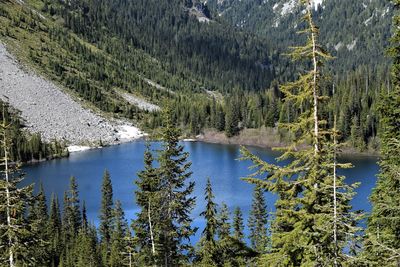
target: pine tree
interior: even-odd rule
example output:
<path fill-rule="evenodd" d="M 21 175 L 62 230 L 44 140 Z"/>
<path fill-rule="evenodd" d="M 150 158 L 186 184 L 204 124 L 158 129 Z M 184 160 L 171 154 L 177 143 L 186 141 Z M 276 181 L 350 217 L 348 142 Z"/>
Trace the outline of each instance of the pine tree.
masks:
<path fill-rule="evenodd" d="M 87 229 L 89 225 L 88 219 L 87 216 L 86 203 L 87 202 L 83 201 L 82 208 L 82 227 L 83 229 Z"/>
<path fill-rule="evenodd" d="M 248 225 L 250 231 L 249 240 L 250 238 L 252 248 L 257 251 L 261 253 L 266 253 L 269 248 L 269 239 L 267 230 L 268 216 L 267 207 L 265 201 L 265 197 L 264 197 L 262 188 L 260 186 L 256 186 L 254 191 L 253 198 L 252 207 L 249 218 Z"/>
<path fill-rule="evenodd" d="M 200 242 L 200 249 L 199 253 L 200 259 L 200 265 L 205 266 L 217 266 L 218 259 L 216 243 L 215 237 L 216 237 L 218 227 L 217 212 L 217 206 L 214 201 L 214 195 L 212 191 L 212 187 L 210 179 L 208 177 L 205 192 L 206 210 L 199 215 L 205 217 L 206 223 L 205 228 L 204 228 Z"/>
<path fill-rule="evenodd" d="M 57 267 L 60 262 L 60 257 L 63 249 L 62 238 L 62 229 L 61 220 L 60 209 L 57 197 L 53 194 L 51 199 L 50 212 L 48 221 L 47 226 L 47 236 L 49 237 L 50 247 L 49 256 L 50 260 L 50 267 Z"/>
<path fill-rule="evenodd" d="M 218 227 L 217 232 L 219 240 L 221 240 L 225 239 L 229 237 L 231 232 L 231 226 L 229 222 L 230 218 L 229 210 L 227 205 L 223 202 L 221 205 L 221 208 L 218 215 Z"/>
<path fill-rule="evenodd" d="M 108 263 L 108 259 L 110 251 L 110 247 L 111 231 L 112 223 L 113 215 L 112 217 L 113 203 L 113 193 L 112 184 L 109 172 L 106 169 L 104 172 L 101 192 L 102 194 L 101 206 L 100 213 L 99 217 L 100 221 L 99 231 L 101 240 L 101 246 L 103 261 L 104 263 Z"/>
<path fill-rule="evenodd" d="M 126 248 L 127 244 L 126 239 L 127 235 L 129 235 L 128 226 L 125 217 L 121 202 L 117 200 L 115 203 L 115 207 L 113 211 L 113 220 L 111 240 L 111 247 L 109 265 L 111 267 L 116 267 L 123 266 L 124 262 L 123 260 L 126 255 Z"/>
<path fill-rule="evenodd" d="M 279 150 L 284 153 L 277 160 L 291 160 L 288 164 L 282 166 L 266 163 L 246 149 L 242 149 L 243 158 L 252 160 L 256 169 L 255 173 L 246 180 L 278 195 L 278 199 L 275 204 L 276 208 L 275 218 L 272 224 L 272 251 L 261 258 L 260 264 L 266 265 L 301 266 L 311 266 L 343 264 L 349 258 L 344 253 L 344 248 L 348 246 L 349 237 L 353 237 L 358 228 L 354 227 L 356 216 L 350 212 L 351 208 L 349 203 L 354 194 L 354 186 L 346 186 L 343 176 L 336 180 L 336 168 L 349 166 L 345 164 L 341 165 L 334 162 L 335 153 L 332 143 L 333 130 L 327 129 L 326 122 L 321 116 L 321 102 L 327 99 L 321 95 L 321 83 L 322 75 L 321 70 L 324 60 L 331 58 L 318 43 L 318 29 L 313 22 L 311 1 L 302 0 L 301 3 L 307 7 L 304 18 L 307 25 L 303 33 L 307 33 L 307 42 L 305 46 L 294 47 L 291 54 L 294 60 L 307 59 L 311 64 L 311 70 L 305 74 L 301 74 L 297 80 L 281 87 L 286 103 L 296 108 L 296 112 L 300 114 L 293 122 L 280 123 L 279 127 L 290 133 L 294 137 L 290 145 Z M 340 197 L 334 205 L 333 196 L 334 187 L 341 190 Z M 334 206 L 340 211 L 340 216 L 334 217 Z M 266 178 L 261 180 L 254 177 L 268 173 Z M 340 227 L 334 235 L 333 229 L 335 224 Z M 335 236 L 338 242 L 333 242 Z"/>
<path fill-rule="evenodd" d="M 32 203 L 33 204 L 29 213 L 28 219 L 30 231 L 38 241 L 37 245 L 33 248 L 31 250 L 32 255 L 36 258 L 36 265 L 48 265 L 49 252 L 48 233 L 46 225 L 48 220 L 48 213 L 45 194 L 42 183 L 40 184 L 40 188 L 38 193 Z"/>
<path fill-rule="evenodd" d="M 400 266 L 400 158 L 400 29 L 400 0 L 394 0 L 395 12 L 393 22 L 394 33 L 391 40 L 392 45 L 389 51 L 393 59 L 392 68 L 392 79 L 393 89 L 389 92 L 385 92 L 382 98 L 379 109 L 382 127 L 380 133 L 381 145 L 380 150 L 381 154 L 381 158 L 379 163 L 380 169 L 376 186 L 373 191 L 370 199 L 373 205 L 371 214 L 368 220 L 367 229 L 366 253 L 365 258 L 367 259 L 370 266 Z"/>
<path fill-rule="evenodd" d="M 192 248 L 189 242 L 189 238 L 195 233 L 196 229 L 193 229 L 191 225 L 192 220 L 190 214 L 195 204 L 195 198 L 191 196 L 195 185 L 193 181 L 188 181 L 192 173 L 190 170 L 191 163 L 187 160 L 189 155 L 179 143 L 179 138 L 180 132 L 176 126 L 169 108 L 167 108 L 163 115 L 162 140 L 162 149 L 159 154 L 158 160 L 159 164 L 159 175 L 161 182 L 161 195 L 162 199 L 160 224 L 160 254 L 162 264 L 166 266 L 182 264 L 187 261 Z"/>
<path fill-rule="evenodd" d="M 76 236 L 81 226 L 81 216 L 79 195 L 78 186 L 76 180 L 73 175 L 70 179 L 70 186 L 69 190 L 65 194 L 64 198 L 63 227 L 66 232 L 72 237 Z"/>
<path fill-rule="evenodd" d="M 3 120 L 0 126 L 0 143 L 3 156 L 1 159 L 0 200 L 0 242 L 3 246 L 0 249 L 4 249 L 5 243 L 5 249 L 4 254 L 0 254 L 0 259 L 3 264 L 7 266 L 14 267 L 18 265 L 31 264 L 36 260 L 30 257 L 29 253 L 31 246 L 35 246 L 38 241 L 31 233 L 24 217 L 27 205 L 29 205 L 32 196 L 33 186 L 31 185 L 24 187 L 18 187 L 18 185 L 23 179 L 23 175 L 20 171 L 18 164 L 11 164 L 10 152 L 12 145 L 10 136 L 11 125 L 7 120 L 3 115 Z M 5 114 L 6 106 L 3 102 L 3 114 Z"/>
<path fill-rule="evenodd" d="M 138 178 L 135 182 L 138 188 L 135 192 L 137 205 L 142 208 L 141 209 L 132 225 L 136 237 L 138 241 L 139 253 L 139 261 L 143 262 L 147 264 L 153 263 L 155 264 L 157 259 L 156 254 L 160 245 L 159 242 L 160 231 L 159 227 L 160 217 L 160 193 L 161 191 L 160 180 L 157 169 L 153 167 L 153 156 L 150 149 L 150 144 L 147 144 L 144 156 L 144 170 L 138 173 Z"/>
<path fill-rule="evenodd" d="M 244 234 L 244 228 L 243 217 L 241 209 L 238 207 L 234 210 L 233 225 L 233 237 L 237 240 L 241 242 L 243 242 Z"/>
<path fill-rule="evenodd" d="M 100 262 L 101 257 L 97 251 L 97 231 L 95 227 L 89 224 L 88 228 L 80 228 L 72 249 L 73 253 L 70 255 L 75 255 L 76 258 L 73 259 L 73 265 L 71 266 L 78 267 L 101 267 L 101 260 Z"/>
<path fill-rule="evenodd" d="M 68 191 L 64 193 L 64 209 L 62 223 L 62 230 L 64 249 L 60 260 L 65 267 L 74 267 L 77 263 L 77 259 L 75 247 L 76 242 L 78 235 L 81 231 L 82 221 L 81 215 L 79 195 L 78 188 L 75 177 L 72 176 L 70 179 L 70 187 Z M 80 237 L 82 239 L 82 233 Z"/>
<path fill-rule="evenodd" d="M 101 193 L 102 191 L 102 196 L 100 213 L 99 220 L 100 218 L 99 234 L 100 232 L 101 241 L 107 244 L 110 242 L 111 232 L 110 230 L 112 223 L 113 197 L 113 193 L 112 184 L 109 172 L 106 169 L 104 172 Z"/>

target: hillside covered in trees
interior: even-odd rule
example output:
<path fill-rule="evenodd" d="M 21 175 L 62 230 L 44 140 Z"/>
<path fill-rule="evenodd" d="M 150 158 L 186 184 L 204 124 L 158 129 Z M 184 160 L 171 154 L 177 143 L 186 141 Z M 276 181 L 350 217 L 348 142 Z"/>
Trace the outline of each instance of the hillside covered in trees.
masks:
<path fill-rule="evenodd" d="M 171 108 L 165 108 L 161 115 L 161 149 L 154 152 L 149 144 L 143 156 L 144 167 L 134 178 L 136 186 L 135 201 L 140 207 L 131 225 L 126 221 L 121 203 L 113 198 L 113 189 L 109 173 L 105 170 L 101 190 L 102 196 L 99 214 L 100 223 L 98 229 L 88 222 L 85 203 L 80 198 L 76 179 L 71 176 L 69 189 L 64 193 L 62 209 L 57 196 L 53 196 L 48 210 L 43 188 L 34 196 L 32 185 L 17 187 L 23 178 L 17 165 L 10 163 L 14 136 L 7 113 L 3 110 L 3 120 L 0 126 L 0 147 L 3 155 L 1 159 L 0 202 L 0 261 L 9 267 L 25 266 L 217 266 L 399 266 L 400 262 L 400 185 L 400 0 L 394 0 L 393 34 L 389 51 L 393 61 L 391 68 L 391 85 L 375 99 L 380 120 L 379 134 L 381 142 L 380 169 L 376 186 L 371 195 L 372 213 L 367 215 L 352 209 L 351 204 L 357 184 L 348 184 L 346 178 L 338 171 L 352 166 L 338 161 L 344 132 L 340 122 L 345 102 L 334 97 L 338 91 L 344 95 L 356 92 L 343 90 L 358 79 L 343 84 L 338 82 L 333 89 L 325 84 L 333 84 L 323 66 L 333 58 L 323 47 L 313 15 L 313 8 L 309 1 L 302 0 L 306 40 L 290 50 L 290 57 L 295 61 L 302 60 L 306 67 L 296 78 L 277 87 L 275 94 L 281 94 L 284 101 L 281 105 L 290 105 L 288 119 L 278 124 L 279 130 L 291 133 L 288 145 L 280 148 L 279 165 L 264 161 L 243 147 L 241 151 L 242 159 L 253 162 L 252 171 L 244 181 L 255 185 L 249 223 L 249 243 L 245 243 L 243 215 L 241 209 L 235 209 L 232 221 L 226 204 L 216 203 L 210 179 L 207 180 L 204 196 L 206 205 L 201 215 L 206 221 L 204 229 L 193 228 L 192 211 L 197 199 L 192 195 L 195 184 L 192 180 L 191 163 L 179 140 L 181 134 L 175 114 Z M 277 197 L 275 211 L 268 214 L 263 192 L 273 192 Z M 201 238 L 196 245 L 189 240 L 197 231 L 201 231 Z M 366 85 L 364 95 L 366 103 L 371 90 Z M 353 123 L 349 133 L 355 135 L 356 130 Z M 232 119 L 237 119 L 239 113 L 231 113 Z M 366 226 L 359 224 L 366 217 Z M 377 79 L 372 72 L 369 80 Z"/>
<path fill-rule="evenodd" d="M 145 110 L 131 103 L 123 94 L 127 94 L 162 107 L 166 102 L 170 103 L 179 126 L 184 130 L 184 135 L 194 136 L 212 129 L 225 132 L 228 137 L 239 134 L 244 129 L 268 127 L 273 128 L 279 123 L 290 122 L 297 118 L 298 112 L 282 100 L 284 96 L 280 91 L 280 83 L 296 79 L 298 73 L 306 66 L 302 63 L 293 65 L 285 54 L 287 47 L 303 39 L 297 38 L 292 28 L 284 26 L 295 22 L 296 12 L 282 17 L 282 26 L 290 32 L 258 23 L 264 20 L 257 15 L 249 16 L 256 21 L 247 27 L 238 27 L 227 22 L 230 12 L 241 7 L 237 2 L 228 7 L 218 7 L 225 15 L 220 17 L 216 15 L 216 8 L 212 1 L 205 4 L 198 1 L 65 1 L 30 1 L 20 2 L 11 0 L 0 3 L 1 38 L 22 61 L 32 66 L 45 76 L 67 88 L 70 93 L 84 100 L 93 108 L 117 117 L 121 116 L 132 120 L 149 132 L 161 125 L 160 112 Z M 383 20 L 373 24 L 378 35 L 364 41 L 360 39 L 359 45 L 367 44 L 367 48 L 350 51 L 344 47 L 335 52 L 336 59 L 328 63 L 332 75 L 323 85 L 325 91 L 332 97 L 324 110 L 328 115 L 328 123 L 332 126 L 334 114 L 338 116 L 338 126 L 343 132 L 341 139 L 348 141 L 346 146 L 375 151 L 379 145 L 377 134 L 379 119 L 376 110 L 376 103 L 381 92 L 390 89 L 387 66 L 389 61 L 382 56 L 390 34 L 388 19 L 390 12 L 382 16 Z M 340 11 L 344 8 L 343 3 L 312 11 L 317 22 L 321 19 L 321 35 L 328 45 L 334 42 L 326 39 L 332 31 L 327 25 L 334 25 L 328 21 L 336 17 L 322 19 L 319 14 L 331 9 Z M 257 10 L 271 17 L 275 16 L 269 3 L 257 5 Z M 282 141 L 287 142 L 287 132 L 278 132 Z M 271 32 L 261 33 L 256 29 L 270 29 Z M 368 5 L 367 11 L 374 7 L 375 2 Z M 386 6 L 379 6 L 379 10 L 386 10 Z M 298 30 L 305 26 L 299 22 Z M 352 14 L 358 13 L 351 6 Z M 337 66 L 343 67 L 345 75 Z"/>

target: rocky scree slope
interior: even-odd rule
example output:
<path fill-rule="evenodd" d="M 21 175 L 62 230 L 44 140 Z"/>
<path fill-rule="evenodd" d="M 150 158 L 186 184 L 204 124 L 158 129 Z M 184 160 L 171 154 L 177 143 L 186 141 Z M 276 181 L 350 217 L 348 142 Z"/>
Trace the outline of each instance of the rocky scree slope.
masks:
<path fill-rule="evenodd" d="M 40 133 L 45 140 L 65 140 L 70 144 L 78 145 L 81 144 L 92 144 L 100 141 L 104 144 L 112 144 L 130 140 L 141 136 L 142 134 L 139 129 L 122 121 L 111 121 L 104 118 L 81 106 L 81 104 L 75 101 L 54 84 L 37 75 L 30 71 L 24 70 L 12 55 L 7 51 L 5 46 L 0 43 L 0 97 L 7 102 L 13 107 L 21 112 L 21 116 L 25 121 L 28 131 L 36 133 Z"/>

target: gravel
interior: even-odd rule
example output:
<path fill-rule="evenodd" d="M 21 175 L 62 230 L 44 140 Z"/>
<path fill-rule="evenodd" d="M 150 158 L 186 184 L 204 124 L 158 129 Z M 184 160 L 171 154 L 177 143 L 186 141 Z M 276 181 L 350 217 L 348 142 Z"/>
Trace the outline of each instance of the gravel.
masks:
<path fill-rule="evenodd" d="M 71 144 L 85 144 L 97 142 L 101 140 L 104 144 L 112 144 L 122 142 L 124 138 L 129 140 L 137 138 L 143 135 L 137 128 L 122 121 L 110 121 L 102 117 L 87 109 L 83 108 L 81 104 L 75 101 L 54 84 L 42 78 L 30 71 L 24 70 L 11 54 L 7 51 L 5 46 L 0 43 L 0 98 L 6 101 L 13 107 L 21 112 L 21 117 L 25 120 L 27 128 L 30 132 L 40 133 L 45 140 L 65 140 Z M 130 129 L 136 129 L 136 135 L 126 135 L 121 132 L 126 132 L 126 127 L 130 127 Z"/>
<path fill-rule="evenodd" d="M 131 104 L 136 106 L 141 109 L 144 110 L 151 112 L 156 112 L 161 110 L 162 109 L 158 106 L 147 101 L 143 99 L 128 93 L 118 92 L 117 91 L 118 94 Z"/>

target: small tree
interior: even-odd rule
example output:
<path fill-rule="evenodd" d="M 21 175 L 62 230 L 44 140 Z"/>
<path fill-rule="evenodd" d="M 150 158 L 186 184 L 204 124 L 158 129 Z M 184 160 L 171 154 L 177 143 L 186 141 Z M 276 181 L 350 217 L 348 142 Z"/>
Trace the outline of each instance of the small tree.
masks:
<path fill-rule="evenodd" d="M 141 209 L 132 225 L 138 245 L 139 255 L 139 261 L 149 264 L 151 263 L 156 264 L 158 248 L 159 248 L 159 241 L 160 231 L 159 227 L 160 223 L 161 189 L 160 180 L 157 169 L 153 167 L 153 156 L 151 152 L 150 144 L 147 144 L 144 156 L 144 169 L 138 173 L 138 178 L 135 182 L 138 188 L 135 192 L 137 204 Z"/>
<path fill-rule="evenodd" d="M 111 249 L 110 244 L 112 223 L 113 217 L 113 193 L 112 184 L 109 172 L 106 169 L 104 172 L 101 192 L 102 194 L 100 214 L 99 218 L 100 222 L 99 230 L 101 241 L 101 247 L 103 262 L 108 264 L 110 249 Z"/>
<path fill-rule="evenodd" d="M 267 205 L 266 207 L 265 199 L 262 188 L 260 186 L 256 186 L 253 195 L 252 210 L 251 208 L 248 224 L 250 232 L 249 239 L 250 239 L 252 248 L 260 253 L 266 253 L 269 248 L 269 239 L 267 230 L 268 218 Z"/>
<path fill-rule="evenodd" d="M 244 234 L 244 228 L 243 217 L 241 209 L 238 207 L 234 210 L 233 225 L 233 237 L 237 240 L 241 242 L 243 242 Z"/>
<path fill-rule="evenodd" d="M 214 195 L 212 191 L 212 186 L 209 178 L 208 177 L 205 191 L 206 209 L 199 215 L 204 217 L 206 221 L 206 225 L 203 231 L 202 236 L 200 242 L 200 249 L 199 253 L 200 259 L 200 264 L 204 266 L 217 266 L 218 259 L 217 251 L 216 242 L 215 238 L 217 233 L 218 224 L 217 215 L 217 206 L 214 200 Z"/>

